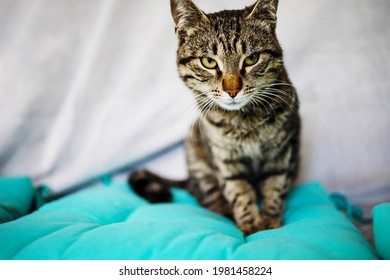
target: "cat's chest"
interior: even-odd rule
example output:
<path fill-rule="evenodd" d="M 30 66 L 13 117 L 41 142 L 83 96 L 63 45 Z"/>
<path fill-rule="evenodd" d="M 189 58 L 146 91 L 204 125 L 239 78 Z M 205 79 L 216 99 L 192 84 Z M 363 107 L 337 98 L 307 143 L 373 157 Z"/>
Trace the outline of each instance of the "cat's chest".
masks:
<path fill-rule="evenodd" d="M 277 131 L 272 127 L 263 127 L 257 130 L 250 133 L 246 132 L 240 135 L 230 138 L 227 137 L 222 140 L 222 143 L 224 143 L 224 148 L 226 152 L 226 156 L 231 158 L 232 160 L 236 159 L 245 158 L 250 158 L 252 163 L 255 167 L 259 166 L 261 162 L 265 161 L 269 158 L 274 154 L 277 147 L 276 144 L 279 132 L 281 131 Z"/>
<path fill-rule="evenodd" d="M 231 117 L 220 114 L 216 114 L 204 123 L 204 131 L 207 141 L 210 145 L 212 158 L 216 161 L 229 162 L 242 162 L 248 167 L 253 170 L 261 170 L 263 166 L 276 159 L 285 145 L 291 134 L 288 130 L 286 125 L 288 117 L 284 114 L 281 114 L 271 121 L 254 114 L 249 117 L 243 117 L 239 115 Z"/>
<path fill-rule="evenodd" d="M 208 141 L 211 143 L 212 151 L 218 157 L 230 160 L 245 158 L 249 159 L 256 165 L 277 153 L 278 147 L 281 141 L 285 138 L 286 134 L 281 125 L 277 122 L 270 124 L 260 121 L 256 123 L 247 123 L 243 122 L 223 125 L 219 127 L 214 124 L 210 124 L 206 125 L 206 130 Z"/>

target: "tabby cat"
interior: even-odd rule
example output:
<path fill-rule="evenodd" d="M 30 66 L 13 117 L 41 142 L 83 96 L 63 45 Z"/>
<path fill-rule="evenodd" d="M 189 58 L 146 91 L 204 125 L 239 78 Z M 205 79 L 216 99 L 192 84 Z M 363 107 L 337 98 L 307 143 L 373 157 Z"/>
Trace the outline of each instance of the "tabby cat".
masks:
<path fill-rule="evenodd" d="M 298 100 L 296 92 L 289 79 L 283 63 L 282 50 L 275 33 L 278 0 L 259 0 L 253 5 L 242 10 L 226 10 L 216 13 L 206 14 L 190 0 L 171 0 L 171 10 L 178 39 L 177 63 L 180 77 L 193 92 L 201 115 L 185 143 L 189 175 L 188 179 L 180 182 L 168 180 L 144 170 L 137 171 L 130 176 L 129 181 L 137 193 L 152 202 L 170 201 L 171 197 L 169 186 L 183 187 L 196 197 L 203 206 L 213 211 L 233 218 L 240 230 L 246 235 L 265 229 L 281 227 L 285 199 L 297 174 L 298 166 L 300 119 L 298 113 Z M 257 203 L 257 195 L 263 197 L 261 215 Z"/>

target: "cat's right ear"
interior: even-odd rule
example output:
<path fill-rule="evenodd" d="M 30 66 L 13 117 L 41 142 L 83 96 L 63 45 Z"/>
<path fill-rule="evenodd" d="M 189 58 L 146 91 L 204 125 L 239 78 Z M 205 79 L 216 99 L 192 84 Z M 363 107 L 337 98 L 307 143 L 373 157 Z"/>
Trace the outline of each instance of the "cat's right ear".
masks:
<path fill-rule="evenodd" d="M 190 0 L 170 0 L 171 10 L 172 16 L 174 20 L 175 24 L 175 29 L 176 31 L 183 28 L 191 28 L 198 24 L 201 21 L 209 21 L 205 13 L 201 10 Z"/>
<path fill-rule="evenodd" d="M 279 0 L 257 0 L 256 3 L 249 7 L 248 7 L 246 12 L 245 19 L 250 19 L 267 20 L 272 22 L 276 22 L 276 16 L 278 5 Z"/>

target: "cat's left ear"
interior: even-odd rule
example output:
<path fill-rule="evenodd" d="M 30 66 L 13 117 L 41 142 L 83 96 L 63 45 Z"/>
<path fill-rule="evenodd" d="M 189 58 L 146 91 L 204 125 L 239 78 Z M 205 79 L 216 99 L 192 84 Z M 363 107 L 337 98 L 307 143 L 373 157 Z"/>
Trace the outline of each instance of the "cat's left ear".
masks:
<path fill-rule="evenodd" d="M 257 0 L 257 2 L 253 5 L 247 8 L 245 19 L 266 20 L 276 23 L 277 15 L 278 0 Z"/>

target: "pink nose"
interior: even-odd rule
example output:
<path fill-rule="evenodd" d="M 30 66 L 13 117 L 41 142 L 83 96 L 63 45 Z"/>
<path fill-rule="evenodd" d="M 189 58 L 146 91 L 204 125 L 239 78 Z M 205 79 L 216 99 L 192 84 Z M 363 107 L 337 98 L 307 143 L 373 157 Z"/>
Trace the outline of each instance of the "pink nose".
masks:
<path fill-rule="evenodd" d="M 222 86 L 223 90 L 229 94 L 232 98 L 234 98 L 242 88 L 242 81 L 240 77 L 236 76 L 230 76 L 225 79 L 222 80 Z"/>

